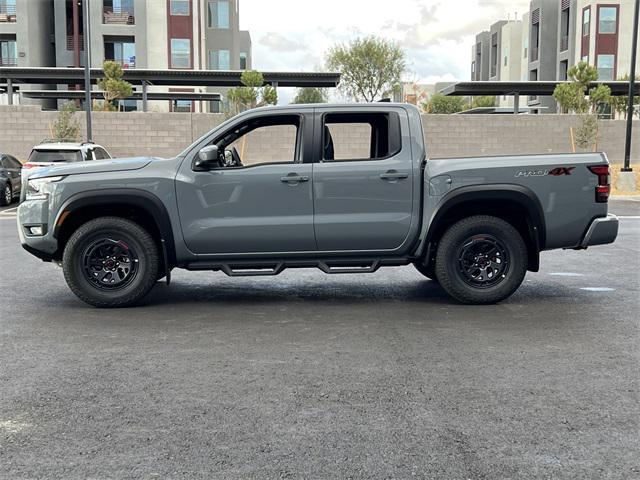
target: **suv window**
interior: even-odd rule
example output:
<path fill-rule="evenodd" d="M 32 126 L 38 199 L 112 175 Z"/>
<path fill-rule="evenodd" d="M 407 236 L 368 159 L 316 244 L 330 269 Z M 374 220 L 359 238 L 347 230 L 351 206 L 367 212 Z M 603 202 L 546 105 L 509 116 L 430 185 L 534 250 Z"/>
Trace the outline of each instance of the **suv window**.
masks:
<path fill-rule="evenodd" d="M 110 157 L 105 150 L 99 147 L 95 147 L 97 148 L 94 148 L 94 158 L 97 160 L 109 159 Z"/>
<path fill-rule="evenodd" d="M 345 113 L 325 114 L 323 121 L 323 160 L 328 161 L 369 160 L 375 160 L 389 157 L 397 154 L 401 148 L 401 137 L 399 116 L 395 113 L 366 113 Z"/>
<path fill-rule="evenodd" d="M 9 168 L 22 168 L 22 164 L 15 158 L 7 155 L 5 158 L 9 163 Z"/>
<path fill-rule="evenodd" d="M 274 116 L 255 118 L 234 127 L 231 131 L 225 132 L 222 138 L 218 138 L 215 142 L 221 152 L 225 152 L 227 160 L 232 154 L 233 147 L 241 164 L 235 162 L 231 164 L 225 162 L 226 166 L 239 167 L 253 166 L 268 163 L 293 163 L 298 159 L 300 116 L 296 115 L 279 115 Z"/>
<path fill-rule="evenodd" d="M 45 150 L 33 150 L 29 158 L 29 162 L 79 162 L 83 160 L 81 152 L 76 150 L 57 150 L 47 149 Z"/>

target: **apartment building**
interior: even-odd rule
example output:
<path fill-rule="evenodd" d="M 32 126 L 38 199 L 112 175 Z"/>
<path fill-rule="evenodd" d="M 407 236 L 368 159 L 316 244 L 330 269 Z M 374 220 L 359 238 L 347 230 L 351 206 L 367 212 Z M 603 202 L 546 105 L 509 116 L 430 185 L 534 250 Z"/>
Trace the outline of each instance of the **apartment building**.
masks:
<path fill-rule="evenodd" d="M 89 1 L 89 22 L 91 39 L 90 63 L 93 68 L 101 67 L 104 60 L 112 60 L 120 63 L 123 68 L 161 69 L 232 70 L 251 69 L 252 51 L 250 33 L 239 29 L 239 0 L 0 0 L 0 65 L 41 67 L 45 66 L 74 67 L 84 66 L 84 2 Z M 160 111 L 219 111 L 219 102 L 196 102 L 177 100 L 173 101 L 150 101 L 150 109 Z M 199 87 L 185 90 L 224 93 L 221 89 Z M 123 106 L 128 110 L 138 109 L 140 102 L 126 101 Z M 151 85 L 149 92 L 162 90 Z M 67 89 L 68 85 L 60 85 L 59 89 Z M 182 88 L 175 91 L 186 91 Z"/>
<path fill-rule="evenodd" d="M 568 69 L 582 60 L 596 67 L 602 80 L 615 80 L 629 74 L 631 57 L 634 0 L 531 0 L 529 11 L 522 16 L 520 40 L 518 36 L 516 24 L 508 21 L 502 25 L 500 35 L 493 27 L 490 34 L 488 51 L 478 48 L 478 39 L 487 32 L 479 34 L 472 49 L 472 80 L 528 80 L 537 81 L 566 80 Z M 553 98 L 532 96 L 525 101 L 533 113 L 552 113 L 556 111 L 556 104 Z M 490 71 L 488 75 L 480 75 L 476 66 L 486 63 L 485 55 L 489 56 Z M 517 60 L 506 52 L 521 51 L 519 79 L 517 71 Z M 501 50 L 504 63 L 496 65 L 493 54 Z M 508 96 L 500 100 L 500 106 L 507 106 Z M 636 68 L 640 72 L 640 56 Z M 511 66 L 506 67 L 505 62 Z"/>
<path fill-rule="evenodd" d="M 499 60 L 500 64 L 497 80 L 502 81 L 518 81 L 521 77 L 521 67 L 523 59 L 521 50 L 522 48 L 523 24 L 522 20 L 511 20 L 504 23 L 501 28 L 500 35 L 500 44 L 499 46 L 501 55 Z M 503 96 L 498 98 L 498 107 L 514 107 L 514 96 Z M 526 107 L 526 99 L 520 97 L 519 106 Z"/>
<path fill-rule="evenodd" d="M 596 1 L 576 0 L 576 27 L 572 37 L 576 46 L 573 62 L 576 63 L 581 60 L 587 61 L 598 69 L 600 79 L 607 80 L 612 80 L 621 78 L 630 72 L 632 42 L 632 27 L 634 11 L 634 0 L 606 0 L 601 3 Z M 640 56 L 636 64 L 636 71 L 640 71 Z"/>
<path fill-rule="evenodd" d="M 55 66 L 53 54 L 54 50 L 52 17 L 50 13 L 50 0 L 0 0 L 0 66 L 17 66 L 21 67 L 40 66 Z M 23 89 L 41 89 L 46 87 L 38 85 L 23 86 Z M 6 94 L 0 96 L 0 103 L 7 103 Z M 17 103 L 17 92 L 14 99 Z"/>
<path fill-rule="evenodd" d="M 556 80 L 558 43 L 558 21 L 559 13 L 558 4 L 560 0 L 534 0 L 530 3 L 529 22 L 529 53 L 528 80 L 533 81 Z M 556 103 L 552 96 L 530 96 L 527 101 L 532 113 L 556 113 Z"/>
<path fill-rule="evenodd" d="M 472 48 L 471 77 L 473 81 L 489 81 L 489 72 L 490 40 L 491 36 L 489 31 L 483 31 L 476 35 L 475 42 Z"/>
<path fill-rule="evenodd" d="M 91 42 L 90 62 L 92 67 L 100 67 L 104 60 L 118 61 L 125 68 L 159 69 L 236 70 L 251 68 L 251 41 L 249 32 L 239 30 L 239 0 L 92 0 L 90 4 L 90 20 Z M 82 1 L 54 0 L 56 47 L 56 65 L 61 66 L 83 66 L 84 60 L 83 22 Z M 150 109 L 161 111 L 219 111 L 218 101 L 210 104 L 180 100 L 169 102 L 158 101 L 150 103 Z M 137 109 L 137 102 L 126 102 L 125 109 Z M 217 91 L 221 90 L 198 87 L 187 91 Z M 174 91 L 186 91 L 183 87 Z"/>

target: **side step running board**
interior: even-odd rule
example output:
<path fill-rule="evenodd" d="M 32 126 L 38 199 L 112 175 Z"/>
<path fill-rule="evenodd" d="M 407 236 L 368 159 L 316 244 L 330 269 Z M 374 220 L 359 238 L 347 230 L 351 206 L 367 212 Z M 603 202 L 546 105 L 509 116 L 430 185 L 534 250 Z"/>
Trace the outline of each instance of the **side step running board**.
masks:
<path fill-rule="evenodd" d="M 368 265 L 340 265 L 338 264 L 330 265 L 325 262 L 318 262 L 318 268 L 324 272 L 328 274 L 355 273 L 372 273 L 378 270 L 380 266 L 380 262 L 377 260 Z"/>

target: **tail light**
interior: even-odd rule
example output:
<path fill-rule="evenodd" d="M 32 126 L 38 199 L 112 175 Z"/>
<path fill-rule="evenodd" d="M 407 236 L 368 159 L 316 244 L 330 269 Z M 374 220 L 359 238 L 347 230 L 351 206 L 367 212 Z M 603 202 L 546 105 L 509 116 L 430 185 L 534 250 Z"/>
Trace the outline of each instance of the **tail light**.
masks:
<path fill-rule="evenodd" d="M 609 165 L 605 165 L 589 166 L 589 170 L 594 174 L 598 176 L 598 184 L 595 188 L 595 199 L 597 203 L 607 203 L 610 193 L 611 188 L 610 183 L 610 172 Z"/>
<path fill-rule="evenodd" d="M 37 166 L 37 165 L 30 163 L 26 163 L 22 165 L 22 168 L 27 169 L 33 168 Z"/>

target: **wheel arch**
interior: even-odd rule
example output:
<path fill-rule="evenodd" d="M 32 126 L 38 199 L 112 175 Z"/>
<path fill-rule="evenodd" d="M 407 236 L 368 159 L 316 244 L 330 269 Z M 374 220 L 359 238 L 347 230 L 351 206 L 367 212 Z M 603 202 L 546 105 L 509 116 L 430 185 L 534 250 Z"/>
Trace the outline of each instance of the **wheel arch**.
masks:
<path fill-rule="evenodd" d="M 81 225 L 92 219 L 107 216 L 121 216 L 135 221 L 147 229 L 158 242 L 158 247 L 166 259 L 164 268 L 168 271 L 176 265 L 176 253 L 175 242 L 170 218 L 166 208 L 158 197 L 146 191 L 133 189 L 105 189 L 78 193 L 69 198 L 59 210 L 54 223 L 53 236 L 58 240 L 59 248 L 53 258 L 60 257 L 71 234 Z"/>
<path fill-rule="evenodd" d="M 485 184 L 457 188 L 446 195 L 435 210 L 429 223 L 427 232 L 419 251 L 425 251 L 427 256 L 425 260 L 428 264 L 436 250 L 435 246 L 448 227 L 454 223 L 464 218 L 475 215 L 490 215 L 501 218 L 514 226 L 522 236 L 526 243 L 529 256 L 528 270 L 539 271 L 539 252 L 544 249 L 546 238 L 546 229 L 543 209 L 535 193 L 526 187 L 512 184 Z"/>

